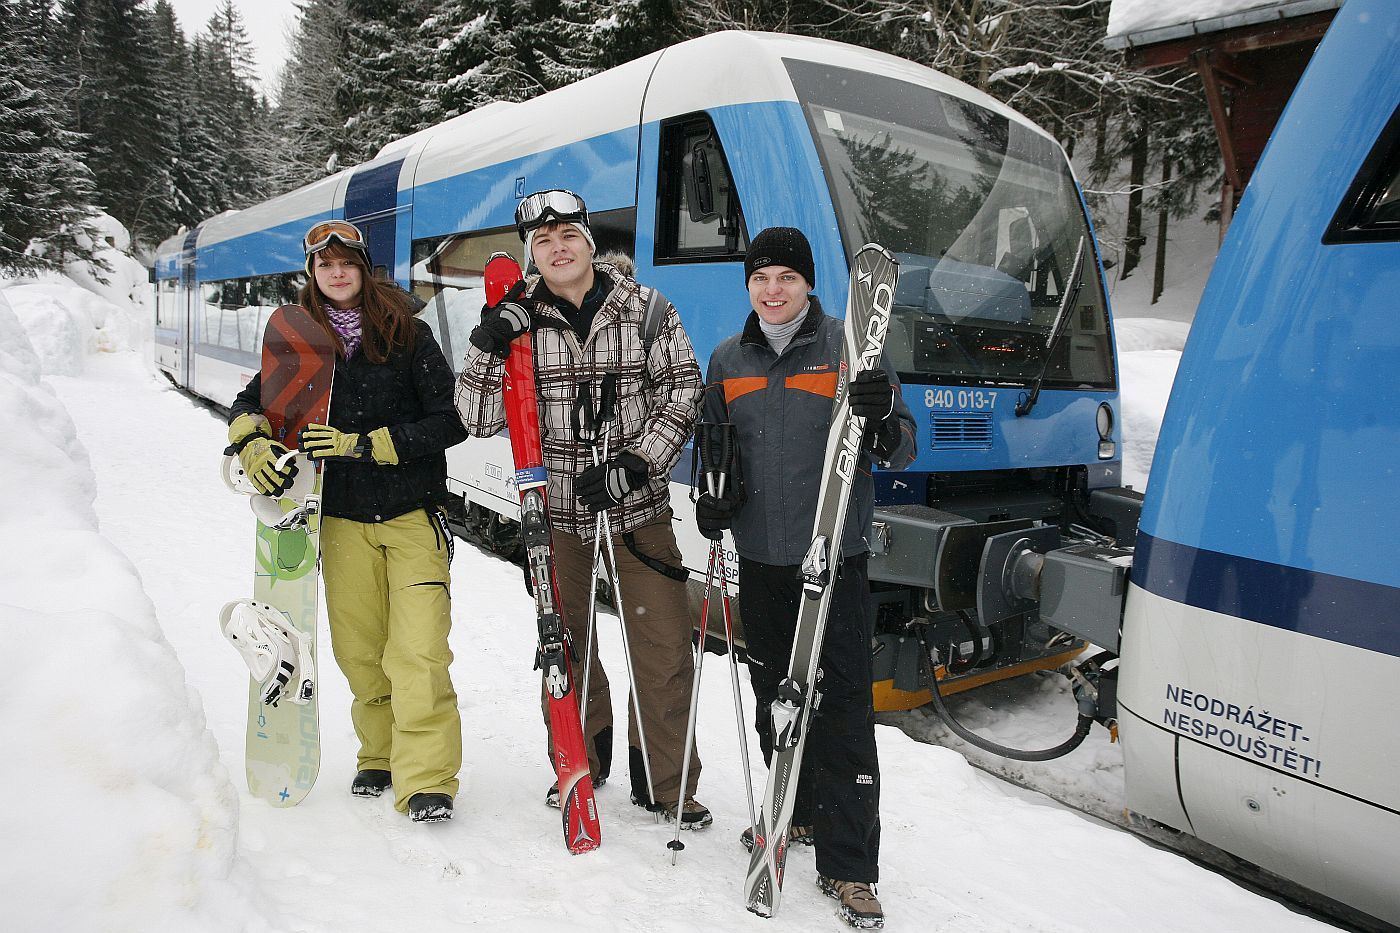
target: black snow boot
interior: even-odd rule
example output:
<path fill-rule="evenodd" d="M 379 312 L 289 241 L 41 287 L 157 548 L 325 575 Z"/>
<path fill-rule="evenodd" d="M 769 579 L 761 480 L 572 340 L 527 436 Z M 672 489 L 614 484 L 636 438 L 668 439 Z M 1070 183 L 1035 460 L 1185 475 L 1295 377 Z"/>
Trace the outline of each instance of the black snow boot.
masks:
<path fill-rule="evenodd" d="M 363 797 L 380 797 L 385 790 L 391 786 L 391 774 L 388 770 L 374 769 L 363 769 L 358 771 L 352 782 L 351 791 L 352 795 Z"/>
<path fill-rule="evenodd" d="M 413 822 L 437 822 L 449 820 L 453 817 L 453 800 L 449 795 L 440 793 L 419 793 L 411 796 L 408 803 L 408 815 Z"/>

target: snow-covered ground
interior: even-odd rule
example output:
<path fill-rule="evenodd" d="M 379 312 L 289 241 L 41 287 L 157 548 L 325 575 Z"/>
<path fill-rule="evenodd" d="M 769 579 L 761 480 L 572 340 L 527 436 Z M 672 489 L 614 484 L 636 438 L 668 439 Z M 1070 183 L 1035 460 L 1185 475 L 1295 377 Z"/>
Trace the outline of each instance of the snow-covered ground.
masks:
<path fill-rule="evenodd" d="M 7 647 L 8 688 L 0 701 L 0 730 L 18 781 L 0 801 L 0 927 L 18 930 L 445 930 L 492 923 L 527 930 L 569 925 L 593 930 L 839 929 L 832 903 L 815 891 L 811 850 L 792 853 L 781 914 L 767 924 L 744 911 L 740 889 L 747 860 L 737 841 L 748 815 L 724 661 L 708 660 L 699 736 L 705 765 L 699 795 L 717 814 L 713 829 L 689 837 L 676 867 L 670 864 L 668 827 L 628 804 L 625 777 L 600 789 L 605 845 L 597 853 L 571 858 L 561 844 L 557 814 L 541 803 L 551 779 L 532 672 L 533 612 L 516 567 L 462 545 L 454 564 L 454 666 L 467 746 L 456 820 L 436 826 L 413 826 L 388 803 L 349 796 L 355 749 L 347 688 L 325 652 L 321 685 L 323 762 L 319 783 L 301 806 L 279 811 L 247 795 L 242 773 L 247 671 L 215 627 L 220 604 L 248 592 L 253 522 L 245 501 L 226 493 L 216 471 L 224 424 L 150 372 L 139 326 L 124 344 L 95 337 L 145 313 L 122 300 L 120 279 L 110 303 L 58 278 L 38 285 L 0 284 L 0 412 L 10 441 L 0 448 L 0 535 L 10 544 L 0 577 L 0 638 Z M 1174 854 L 1003 783 L 972 767 L 957 749 L 913 739 L 940 738 L 942 728 L 918 711 L 878 730 L 884 778 L 881 895 L 893 930 L 991 931 L 1325 929 Z M 1153 437 L 1186 325 L 1141 318 L 1120 321 L 1125 431 L 1142 430 L 1145 442 L 1127 447 L 1129 474 L 1146 479 Z M 1073 721 L 1072 702 L 1055 678 L 1024 679 L 954 701 L 963 720 L 1012 745 L 1057 742 Z M 1100 731 L 1065 760 L 1015 774 L 1092 809 L 1122 806 L 1121 758 Z M 622 672 L 616 620 L 603 618 L 603 650 L 610 671 Z M 1017 713 L 1000 711 L 1013 694 Z"/>

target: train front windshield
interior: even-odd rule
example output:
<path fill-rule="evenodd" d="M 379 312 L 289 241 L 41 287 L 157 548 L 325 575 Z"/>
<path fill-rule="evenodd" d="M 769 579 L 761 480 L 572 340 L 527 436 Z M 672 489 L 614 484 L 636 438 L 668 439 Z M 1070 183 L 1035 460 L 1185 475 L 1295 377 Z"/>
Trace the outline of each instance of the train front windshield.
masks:
<path fill-rule="evenodd" d="M 1014 385 L 1034 380 L 1044 365 L 1048 339 L 1067 287 L 1079 238 L 1091 236 L 1063 151 L 1039 134 L 985 108 L 917 84 L 807 61 L 785 60 L 818 148 L 848 249 L 873 241 L 896 253 L 902 265 L 888 345 L 891 361 L 905 381 Z M 1104 302 L 1092 254 L 1064 334 L 1054 346 L 1046 386 L 1112 388 L 1112 356 Z"/>

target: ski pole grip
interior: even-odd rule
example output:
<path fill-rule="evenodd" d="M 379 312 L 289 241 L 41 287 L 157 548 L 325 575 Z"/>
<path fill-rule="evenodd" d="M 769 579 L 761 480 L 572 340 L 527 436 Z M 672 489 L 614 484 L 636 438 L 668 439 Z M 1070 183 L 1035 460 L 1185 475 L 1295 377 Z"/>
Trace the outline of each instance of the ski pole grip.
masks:
<path fill-rule="evenodd" d="M 600 398 L 598 412 L 598 423 L 605 424 L 611 422 L 615 416 L 617 388 L 616 390 L 617 374 L 610 372 L 603 375 L 600 393 Z"/>
<path fill-rule="evenodd" d="M 728 422 L 699 422 L 697 428 L 702 468 L 707 480 L 710 494 L 722 497 L 727 477 L 731 469 L 734 450 L 732 425 Z"/>
<path fill-rule="evenodd" d="M 592 444 L 597 440 L 598 434 L 592 405 L 591 390 L 591 384 L 585 380 L 578 383 L 576 396 L 572 412 L 573 427 L 576 438 L 581 442 L 587 444 Z"/>

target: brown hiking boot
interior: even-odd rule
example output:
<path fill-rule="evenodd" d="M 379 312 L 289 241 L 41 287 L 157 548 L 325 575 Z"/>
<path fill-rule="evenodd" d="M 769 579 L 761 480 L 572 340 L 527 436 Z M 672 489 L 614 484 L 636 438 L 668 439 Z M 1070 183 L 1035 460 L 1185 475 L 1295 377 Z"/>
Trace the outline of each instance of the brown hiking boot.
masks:
<path fill-rule="evenodd" d="M 824 894 L 842 901 L 837 913 L 849 926 L 865 929 L 877 929 L 883 927 L 884 915 L 880 904 L 875 894 L 873 885 L 865 882 L 851 882 L 834 880 L 819 874 L 817 881 L 819 887 Z"/>
<path fill-rule="evenodd" d="M 801 845 L 811 846 L 815 844 L 814 833 L 814 828 L 810 826 L 791 825 L 788 832 L 788 846 Z M 753 828 L 747 828 L 741 833 L 740 842 L 747 851 L 752 852 L 754 848 L 754 833 Z"/>
<path fill-rule="evenodd" d="M 688 830 L 699 830 L 709 827 L 713 822 L 713 817 L 708 808 L 701 804 L 692 797 L 687 797 L 684 802 L 681 814 L 681 828 Z M 676 817 L 676 808 L 673 806 L 664 808 L 663 813 L 667 822 L 674 822 Z"/>

